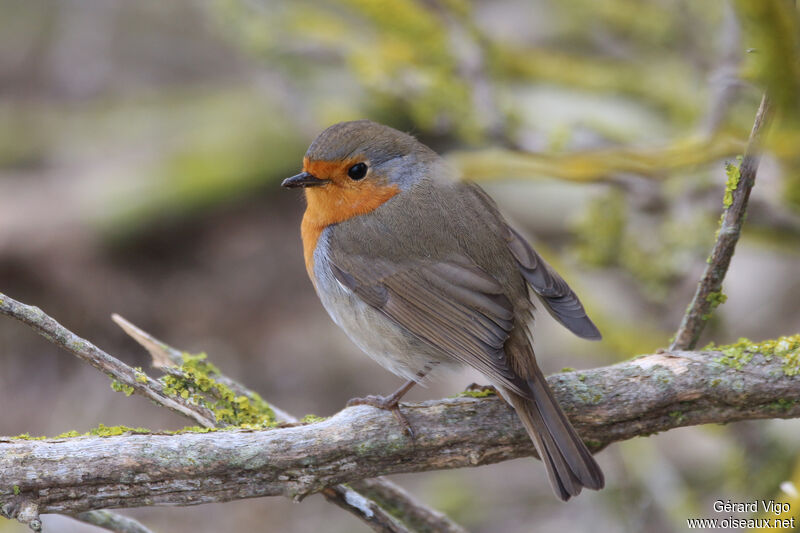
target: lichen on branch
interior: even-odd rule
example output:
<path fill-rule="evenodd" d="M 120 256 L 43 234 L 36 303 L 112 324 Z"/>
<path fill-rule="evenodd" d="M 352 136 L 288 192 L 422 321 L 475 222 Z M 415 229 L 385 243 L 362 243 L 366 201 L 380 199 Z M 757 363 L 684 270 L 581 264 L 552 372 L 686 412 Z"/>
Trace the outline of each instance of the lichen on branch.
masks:
<path fill-rule="evenodd" d="M 249 395 L 237 394 L 228 386 L 217 379 L 221 374 L 218 368 L 208 361 L 205 353 L 195 354 L 183 353 L 183 362 L 179 367 L 167 369 L 168 373 L 163 379 L 165 393 L 175 395 L 207 408 L 213 412 L 217 421 L 229 425 L 253 429 L 261 429 L 275 426 L 278 422 L 271 406 L 255 393 Z"/>

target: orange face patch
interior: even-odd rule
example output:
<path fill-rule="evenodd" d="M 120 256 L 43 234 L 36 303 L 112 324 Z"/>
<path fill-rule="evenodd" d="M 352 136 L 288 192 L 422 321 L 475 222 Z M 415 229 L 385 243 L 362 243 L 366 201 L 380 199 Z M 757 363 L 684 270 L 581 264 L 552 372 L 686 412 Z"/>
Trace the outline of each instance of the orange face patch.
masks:
<path fill-rule="evenodd" d="M 321 179 L 328 179 L 332 182 L 322 186 L 305 188 L 307 207 L 301 227 L 305 261 L 309 275 L 313 282 L 313 253 L 324 227 L 347 220 L 355 216 L 367 214 L 380 206 L 399 192 L 399 186 L 370 179 L 370 173 L 362 180 L 352 180 L 347 174 L 349 168 L 364 159 L 359 157 L 336 161 L 309 161 L 306 157 L 303 162 L 303 171 L 308 172 Z"/>

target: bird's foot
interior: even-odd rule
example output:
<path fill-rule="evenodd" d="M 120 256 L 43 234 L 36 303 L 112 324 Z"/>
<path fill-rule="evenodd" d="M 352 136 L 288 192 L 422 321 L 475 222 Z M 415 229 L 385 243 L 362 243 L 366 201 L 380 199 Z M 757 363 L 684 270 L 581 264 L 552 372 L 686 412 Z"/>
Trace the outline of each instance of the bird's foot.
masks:
<path fill-rule="evenodd" d="M 400 409 L 399 400 L 394 393 L 392 396 L 383 396 L 371 395 L 360 398 L 353 398 L 346 403 L 346 407 L 361 405 L 368 405 L 379 409 L 391 411 L 394 416 L 403 429 L 406 434 L 413 440 L 415 439 L 415 434 L 413 429 L 408 420 Z"/>

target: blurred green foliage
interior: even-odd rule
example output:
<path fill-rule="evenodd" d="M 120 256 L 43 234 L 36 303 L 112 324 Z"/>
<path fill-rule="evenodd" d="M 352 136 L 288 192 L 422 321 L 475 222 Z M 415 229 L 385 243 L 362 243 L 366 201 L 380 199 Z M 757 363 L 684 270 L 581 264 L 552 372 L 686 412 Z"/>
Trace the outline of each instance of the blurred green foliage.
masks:
<path fill-rule="evenodd" d="M 164 158 L 159 160 L 136 194 L 120 194 L 111 213 L 98 221 L 105 234 L 119 238 L 155 220 L 166 217 L 177 218 L 186 217 L 214 206 L 239 199 L 264 187 L 274 185 L 277 178 L 290 175 L 299 167 L 298 153 L 303 153 L 305 146 L 297 126 L 292 124 L 291 118 L 273 102 L 249 91 L 227 91 L 220 95 L 213 95 L 171 104 L 173 111 L 191 119 L 191 127 L 186 129 Z"/>
<path fill-rule="evenodd" d="M 324 86 L 325 98 L 346 102 L 343 114 L 320 112 L 336 120 L 366 115 L 435 139 L 452 138 L 460 145 L 495 144 L 496 149 L 458 153 L 452 160 L 468 178 L 477 180 L 538 177 L 613 182 L 617 176 L 630 174 L 662 180 L 672 200 L 682 203 L 698 186 L 681 178 L 687 172 L 694 176 L 723 159 L 742 153 L 762 86 L 774 94 L 782 118 L 781 134 L 797 140 L 798 129 L 791 125 L 798 110 L 797 12 L 787 1 L 736 2 L 733 11 L 723 2 L 677 1 L 661 3 L 615 0 L 569 4 L 549 3 L 521 11 L 520 18 L 531 21 L 531 34 L 514 34 L 512 23 L 505 33 L 480 22 L 489 7 L 469 2 L 404 0 L 388 3 L 343 0 L 275 2 L 260 12 L 252 4 L 228 0 L 217 3 L 232 37 L 303 85 Z M 686 272 L 686 261 L 706 255 L 715 216 L 702 211 L 692 215 L 662 209 L 657 213 L 628 213 L 629 193 L 617 190 L 597 196 L 573 225 L 577 255 L 586 265 L 627 269 L 650 300 L 661 302 Z M 673 137 L 654 139 L 656 143 L 620 146 L 610 133 L 623 117 L 574 123 L 549 132 L 551 151 L 557 138 L 558 153 L 526 148 L 520 139 L 545 129 L 523 113 L 525 89 L 540 86 L 568 87 L 559 104 L 566 108 L 586 98 L 624 98 L 653 111 Z M 770 144 L 786 170 L 784 200 L 788 206 L 798 206 L 797 150 L 784 139 Z M 738 69 L 743 80 L 761 86 L 741 88 L 741 82 L 727 80 L 736 90 L 734 96 L 717 96 L 709 88 L 709 78 L 725 66 Z M 592 150 L 575 149 L 575 131 L 588 130 L 597 139 Z M 712 131 L 698 134 L 715 104 L 723 111 Z M 339 64 L 348 77 L 333 73 L 333 64 Z M 726 64 L 738 57 L 738 67 Z"/>
<path fill-rule="evenodd" d="M 224 18 L 233 24 L 231 35 L 245 46 L 296 80 L 298 84 L 310 83 L 324 88 L 321 99 L 347 99 L 341 86 L 365 90 L 361 103 L 344 107 L 352 111 L 358 107 L 388 121 L 397 122 L 426 131 L 443 131 L 476 141 L 481 133 L 473 104 L 469 80 L 464 78 L 447 31 L 442 30 L 443 21 L 452 12 L 467 15 L 469 3 L 450 1 L 442 4 L 441 12 L 414 0 L 399 0 L 391 2 L 373 2 L 360 0 L 322 1 L 299 0 L 292 2 L 277 2 L 260 13 L 241 3 L 226 1 L 218 3 Z M 329 102 L 318 102 L 329 122 L 343 119 L 348 115 L 329 107 Z M 333 72 L 332 61 L 339 63 L 340 70 Z M 341 80 L 343 73 L 351 79 Z"/>
<path fill-rule="evenodd" d="M 766 89 L 775 105 L 777 117 L 767 145 L 779 157 L 784 168 L 785 190 L 785 200 L 788 206 L 800 213 L 800 158 L 798 154 L 800 143 L 800 18 L 796 4 L 786 0 L 767 0 L 760 2 L 737 0 L 736 4 L 744 29 L 743 43 L 750 50 L 743 67 L 743 77 L 750 79 Z"/>
<path fill-rule="evenodd" d="M 628 272 L 640 283 L 645 295 L 655 302 L 664 301 L 676 282 L 686 274 L 687 259 L 707 251 L 713 243 L 715 220 L 702 212 L 688 218 L 682 215 L 667 217 L 643 217 L 655 220 L 644 220 L 640 214 L 636 223 L 629 222 L 628 207 L 623 192 L 612 189 L 607 194 L 599 195 L 592 199 L 574 225 L 576 237 L 574 249 L 581 261 L 592 266 L 621 268 Z"/>
<path fill-rule="evenodd" d="M 742 153 L 761 92 L 767 89 L 776 105 L 776 120 L 765 146 L 779 164 L 778 193 L 769 195 L 770 209 L 800 211 L 800 22 L 795 5 L 785 0 L 715 2 L 607 0 L 600 2 L 469 2 L 465 0 L 397 0 L 389 3 L 360 0 L 214 0 L 207 11 L 209 32 L 236 51 L 252 77 L 189 90 L 168 86 L 153 94 L 126 92 L 121 104 L 95 97 L 77 105 L 53 104 L 43 113 L 34 104 L 0 105 L 0 163 L 7 168 L 47 166 L 55 148 L 79 153 L 86 147 L 62 143 L 59 136 L 84 137 L 99 144 L 115 122 L 158 145 L 158 153 L 135 179 L 111 184 L 101 197 L 102 208 L 85 215 L 103 235 L 123 238 L 165 218 L 185 219 L 270 188 L 297 169 L 309 138 L 332 122 L 366 116 L 414 133 L 446 155 L 466 178 L 478 181 L 504 179 L 566 180 L 601 184 L 585 190 L 579 214 L 559 222 L 569 234 L 556 248 L 573 251 L 580 265 L 626 273 L 647 302 L 662 306 L 693 263 L 704 260 L 719 206 L 717 192 L 724 184 L 723 161 Z M 744 236 L 788 249 L 800 239 L 799 225 L 760 218 L 747 225 Z M 17 12 L 27 29 L 37 14 L 49 13 L 42 3 Z M 174 123 L 174 131 L 158 131 L 157 121 Z"/>
<path fill-rule="evenodd" d="M 90 101 L 79 115 L 72 106 L 53 106 L 46 115 L 30 111 L 35 107 L 0 105 L 0 162 L 7 167 L 45 165 L 60 130 L 90 132 L 98 140 L 113 119 L 150 133 L 142 124 L 166 113 L 179 133 L 151 131 L 161 151 L 137 182 L 111 186 L 100 211 L 87 216 L 104 235 L 122 238 L 165 218 L 183 219 L 272 187 L 298 168 L 304 148 L 314 134 L 332 122 L 366 116 L 414 133 L 448 156 L 468 180 L 542 179 L 602 183 L 599 188 L 586 189 L 582 212 L 561 224 L 571 232 L 563 249 L 572 250 L 580 263 L 591 268 L 625 271 L 648 303 L 662 303 L 687 273 L 688 266 L 705 257 L 718 207 L 715 188 L 724 186 L 723 160 L 742 153 L 762 89 L 770 91 L 778 112 L 766 147 L 781 167 L 775 209 L 800 209 L 800 71 L 797 9 L 787 0 L 694 2 L 690 0 L 643 2 L 628 0 L 490 3 L 461 0 L 397 0 L 389 3 L 360 0 L 216 0 L 210 4 L 212 30 L 263 73 L 264 85 L 248 81 L 190 91 L 170 89 L 155 95 L 129 97 L 111 113 L 103 100 Z M 744 236 L 785 248 L 796 244 L 800 234 L 791 223 L 776 228 L 754 219 L 755 230 Z M 641 189 L 659 201 L 645 207 L 635 198 Z"/>

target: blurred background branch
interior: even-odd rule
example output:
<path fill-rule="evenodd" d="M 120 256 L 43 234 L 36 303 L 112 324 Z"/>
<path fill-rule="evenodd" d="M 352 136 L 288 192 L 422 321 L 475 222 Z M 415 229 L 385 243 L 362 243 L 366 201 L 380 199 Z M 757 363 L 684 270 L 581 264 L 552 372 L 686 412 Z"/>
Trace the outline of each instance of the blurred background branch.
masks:
<path fill-rule="evenodd" d="M 153 532 L 137 521 L 106 510 L 96 510 L 94 511 L 88 511 L 77 514 L 75 518 L 79 520 L 107 530 L 119 533 L 151 533 Z"/>

